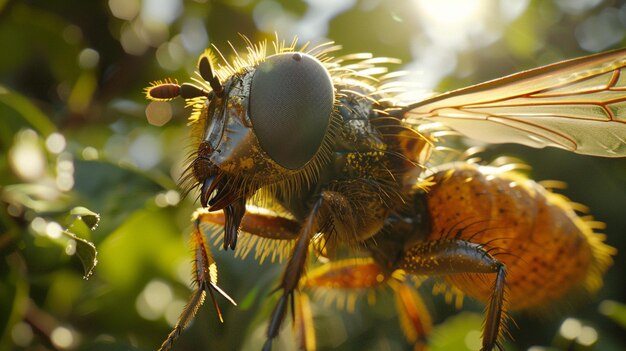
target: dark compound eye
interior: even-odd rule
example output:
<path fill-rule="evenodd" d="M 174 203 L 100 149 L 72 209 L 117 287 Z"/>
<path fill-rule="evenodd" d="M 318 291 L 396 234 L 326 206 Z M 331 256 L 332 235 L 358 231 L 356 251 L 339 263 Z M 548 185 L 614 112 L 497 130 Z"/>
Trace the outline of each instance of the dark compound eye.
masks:
<path fill-rule="evenodd" d="M 249 109 L 253 129 L 263 150 L 278 164 L 289 169 L 297 169 L 302 167 L 313 157 L 320 147 L 328 128 L 333 107 L 334 93 L 332 82 L 328 72 L 321 62 L 309 55 L 302 53 L 284 53 L 271 56 L 258 66 L 254 74 L 251 85 Z"/>

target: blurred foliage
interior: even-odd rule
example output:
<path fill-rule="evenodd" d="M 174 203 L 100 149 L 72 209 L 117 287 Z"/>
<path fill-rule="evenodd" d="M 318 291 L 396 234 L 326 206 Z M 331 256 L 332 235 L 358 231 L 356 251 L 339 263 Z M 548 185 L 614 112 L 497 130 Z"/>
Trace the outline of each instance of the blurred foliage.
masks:
<path fill-rule="evenodd" d="M 165 119 L 150 125 L 144 116 L 143 88 L 151 81 L 165 77 L 185 79 L 194 68 L 198 54 L 211 43 L 224 50 L 229 40 L 241 48 L 240 32 L 254 40 L 273 37 L 276 31 L 286 40 L 296 35 L 315 42 L 334 40 L 345 47 L 342 53 L 371 52 L 378 56 L 397 57 L 410 64 L 404 68 L 418 71 L 416 80 L 429 89 L 449 90 L 544 64 L 625 45 L 626 7 L 620 1 L 487 1 L 491 10 L 460 27 L 441 29 L 461 23 L 449 9 L 430 16 L 413 1 L 307 1 L 269 0 L 195 1 L 189 0 L 27 1 L 0 0 L 0 151 L 0 350 L 154 350 L 169 332 L 189 294 L 190 261 L 186 239 L 195 196 L 182 199 L 175 186 L 187 151 L 184 103 L 176 100 L 166 106 Z M 493 154 L 513 154 L 533 164 L 535 179 L 560 179 L 569 183 L 568 196 L 589 206 L 597 218 L 607 223 L 607 242 L 621 250 L 597 299 L 577 306 L 568 315 L 536 318 L 516 314 L 507 350 L 526 350 L 532 345 L 574 350 L 626 350 L 625 328 L 626 224 L 626 162 L 578 156 L 555 150 L 533 150 L 504 144 L 490 149 Z M 231 254 L 216 250 L 222 288 L 241 303 L 235 308 L 221 301 L 226 323 L 220 324 L 211 306 L 203 306 L 195 323 L 182 336 L 175 349 L 256 350 L 262 342 L 267 318 L 276 296 L 270 294 L 282 265 L 235 259 Z M 366 350 L 409 350 L 397 323 L 392 300 L 382 291 L 374 307 L 360 300 L 354 313 L 336 311 L 333 306 L 313 303 L 319 349 Z M 427 290 L 422 291 L 437 324 L 432 339 L 432 350 L 457 350 L 475 346 L 482 318 L 480 306 L 468 300 L 461 315 Z M 292 332 L 287 327 L 277 343 L 284 349 L 293 348 Z M 82 278 L 94 263 L 89 241 L 96 245 L 98 263 L 88 280 Z M 579 336 L 586 330 L 598 333 L 589 346 Z M 568 338 L 563 329 L 581 331 Z M 102 218 L 96 228 L 96 213 Z"/>

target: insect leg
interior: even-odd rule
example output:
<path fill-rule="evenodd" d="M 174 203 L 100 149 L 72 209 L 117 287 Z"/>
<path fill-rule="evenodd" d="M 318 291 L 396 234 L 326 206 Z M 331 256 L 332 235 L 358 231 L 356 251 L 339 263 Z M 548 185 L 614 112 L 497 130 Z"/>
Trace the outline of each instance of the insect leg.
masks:
<path fill-rule="evenodd" d="M 499 345 L 498 340 L 503 319 L 506 269 L 504 264 L 496 259 L 483 249 L 481 245 L 462 240 L 437 240 L 422 243 L 412 247 L 404 252 L 403 258 L 399 262 L 398 267 L 412 274 L 421 275 L 446 275 L 464 273 L 495 273 L 495 280 L 491 296 L 486 309 L 486 318 L 483 333 L 483 340 L 482 351 L 488 351 Z"/>
<path fill-rule="evenodd" d="M 301 293 L 295 300 L 295 308 L 296 310 L 295 315 L 294 328 L 296 331 L 299 349 L 305 351 L 316 351 L 316 342 L 313 318 L 311 308 L 309 297 L 305 293 Z"/>
<path fill-rule="evenodd" d="M 220 309 L 215 298 L 215 293 L 218 293 L 235 305 L 237 304 L 223 291 L 217 285 L 217 269 L 216 264 L 208 247 L 206 240 L 199 227 L 201 222 L 194 213 L 194 228 L 191 235 L 191 239 L 194 255 L 194 267 L 193 274 L 196 288 L 182 312 L 175 326 L 159 349 L 159 351 L 166 351 L 170 349 L 174 342 L 194 317 L 202 304 L 208 292 L 217 311 L 220 321 L 223 321 Z"/>
<path fill-rule="evenodd" d="M 406 340 L 413 344 L 415 351 L 427 349 L 427 338 L 430 334 L 433 326 L 431 317 L 426 307 L 418 293 L 408 282 L 403 282 L 392 280 L 388 283 L 394 291 L 396 306 L 401 326 L 405 336 Z"/>
<path fill-rule="evenodd" d="M 393 290 L 400 324 L 407 340 L 414 345 L 414 350 L 423 350 L 426 346 L 426 340 L 432 329 L 432 321 L 429 313 L 417 292 L 410 281 L 406 281 L 405 274 L 397 271 L 387 275 L 374 260 L 369 258 L 354 258 L 326 263 L 308 272 L 306 277 L 302 278 L 301 287 L 307 289 L 330 289 L 337 298 L 338 307 L 343 305 L 349 311 L 354 310 L 358 291 L 370 293 L 376 288 L 387 285 Z"/>
<path fill-rule="evenodd" d="M 310 241 L 319 229 L 317 227 L 318 214 L 325 203 L 323 194 L 314 204 L 302 227 L 283 275 L 280 285 L 278 289 L 284 291 L 272 313 L 267 333 L 267 340 L 263 347 L 262 351 L 271 351 L 272 339 L 276 337 L 286 313 L 288 303 L 290 298 L 293 305 L 294 301 L 294 292 L 298 285 L 305 268 L 306 259 L 308 255 Z"/>
<path fill-rule="evenodd" d="M 249 233 L 256 236 L 271 239 L 288 240 L 297 238 L 300 225 L 297 221 L 288 218 L 275 215 L 254 212 L 247 210 L 241 221 L 239 229 L 243 232 Z M 222 226 L 226 225 L 227 217 L 223 211 L 218 211 L 210 212 L 204 208 L 196 211 L 198 220 L 202 223 L 214 224 Z"/>

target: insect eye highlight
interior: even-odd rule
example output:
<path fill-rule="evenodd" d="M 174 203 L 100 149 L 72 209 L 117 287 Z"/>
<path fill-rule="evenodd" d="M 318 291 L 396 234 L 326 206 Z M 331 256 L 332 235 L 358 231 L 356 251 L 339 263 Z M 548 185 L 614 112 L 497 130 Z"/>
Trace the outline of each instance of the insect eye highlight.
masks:
<path fill-rule="evenodd" d="M 251 84 L 249 110 L 252 126 L 262 148 L 275 162 L 288 169 L 299 169 L 312 159 L 322 144 L 330 122 L 334 99 L 334 89 L 330 75 L 322 63 L 310 55 L 292 52 L 270 56 L 256 68 Z"/>

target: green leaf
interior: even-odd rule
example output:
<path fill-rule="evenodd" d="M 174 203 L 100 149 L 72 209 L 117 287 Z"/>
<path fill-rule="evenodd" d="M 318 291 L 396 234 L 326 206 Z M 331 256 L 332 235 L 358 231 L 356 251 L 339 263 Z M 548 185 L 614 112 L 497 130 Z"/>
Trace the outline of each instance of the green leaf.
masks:
<path fill-rule="evenodd" d="M 83 266 L 85 274 L 83 275 L 86 280 L 93 272 L 94 267 L 97 265 L 97 251 L 95 245 L 89 241 L 79 237 L 75 234 L 65 229 L 62 233 L 74 240 L 75 246 L 75 253 L 80 260 Z"/>
<path fill-rule="evenodd" d="M 90 232 L 96 228 L 100 219 L 100 215 L 92 211 L 85 207 L 80 206 L 73 208 L 70 212 L 71 221 L 67 229 L 62 232 L 72 239 L 68 245 L 75 245 L 74 253 L 78 256 L 83 266 L 85 274 L 84 277 L 86 279 L 92 274 L 93 270 L 97 263 L 97 251 L 95 245 L 86 239 L 90 237 Z M 68 250 L 66 252 L 72 252 Z"/>
<path fill-rule="evenodd" d="M 626 304 L 611 300 L 604 300 L 599 306 L 599 311 L 603 314 L 611 319 L 618 324 L 623 328 L 626 329 Z"/>
<path fill-rule="evenodd" d="M 48 184 L 28 183 L 21 183 L 4 186 L 2 193 L 3 201 L 13 204 L 18 204 L 39 213 L 54 212 L 62 212 L 68 207 L 69 196 L 61 192 L 52 185 Z"/>
<path fill-rule="evenodd" d="M 95 230 L 100 220 L 100 215 L 97 213 L 90 210 L 85 207 L 80 206 L 74 208 L 70 211 L 70 215 L 75 217 L 83 222 L 88 226 L 90 230 Z"/>
<path fill-rule="evenodd" d="M 5 87 L 0 85 L 0 105 L 4 105 L 21 117 L 26 123 L 43 135 L 46 136 L 57 130 L 55 126 L 45 114 L 27 98 L 20 94 L 14 92 Z"/>

